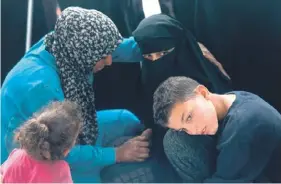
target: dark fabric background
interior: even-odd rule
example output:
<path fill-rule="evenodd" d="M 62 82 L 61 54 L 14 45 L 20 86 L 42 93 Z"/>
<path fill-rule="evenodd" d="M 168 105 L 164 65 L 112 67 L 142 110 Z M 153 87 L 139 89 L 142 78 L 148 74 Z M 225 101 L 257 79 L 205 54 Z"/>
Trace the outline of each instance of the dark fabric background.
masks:
<path fill-rule="evenodd" d="M 258 94 L 271 104 L 281 112 L 281 100 L 280 96 L 281 92 L 281 61 L 280 57 L 281 49 L 281 0 L 271 0 L 267 1 L 261 0 L 232 0 L 228 1 L 220 0 L 213 1 L 205 0 L 159 0 L 160 2 L 162 11 L 167 14 L 175 16 L 180 21 L 196 35 L 197 39 L 205 45 L 223 65 L 232 78 L 233 83 L 235 90 L 244 90 Z"/>
<path fill-rule="evenodd" d="M 26 31 L 27 15 L 27 0 L 3 0 L 1 6 L 1 85 L 4 80 L 6 75 L 12 68 L 21 58 L 25 52 Z M 34 9 L 33 23 L 32 34 L 32 44 L 36 43 L 40 38 L 51 30 L 47 26 L 43 5 L 41 0 L 35 0 L 33 5 Z"/>

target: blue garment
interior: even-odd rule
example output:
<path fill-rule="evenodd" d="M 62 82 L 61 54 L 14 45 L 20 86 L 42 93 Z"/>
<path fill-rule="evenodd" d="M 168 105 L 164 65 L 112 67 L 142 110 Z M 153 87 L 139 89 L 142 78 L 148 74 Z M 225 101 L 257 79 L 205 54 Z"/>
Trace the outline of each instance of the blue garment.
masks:
<path fill-rule="evenodd" d="M 1 93 L 1 165 L 7 158 L 9 153 L 16 145 L 13 141 L 14 131 L 34 113 L 45 105 L 54 100 L 60 101 L 64 100 L 64 96 L 55 62 L 55 58 L 45 50 L 43 39 L 34 45 L 8 74 L 2 86 Z M 75 182 L 100 182 L 99 177 L 99 172 L 101 168 L 115 163 L 115 149 L 112 147 L 101 147 L 119 136 L 133 136 L 140 130 L 137 128 L 141 126 L 137 117 L 127 110 L 106 110 L 97 113 L 99 128 L 99 134 L 96 146 L 84 145 L 76 145 L 69 154 L 66 159 L 70 165 L 72 172 L 73 178 Z M 89 82 L 93 80 L 93 76 L 89 76 Z M 120 53 L 123 50 L 118 49 Z"/>
<path fill-rule="evenodd" d="M 134 38 L 135 37 L 131 37 L 127 38 L 124 38 L 123 41 L 116 49 L 112 54 L 113 62 L 141 62 L 143 59 L 140 49 L 137 43 Z"/>

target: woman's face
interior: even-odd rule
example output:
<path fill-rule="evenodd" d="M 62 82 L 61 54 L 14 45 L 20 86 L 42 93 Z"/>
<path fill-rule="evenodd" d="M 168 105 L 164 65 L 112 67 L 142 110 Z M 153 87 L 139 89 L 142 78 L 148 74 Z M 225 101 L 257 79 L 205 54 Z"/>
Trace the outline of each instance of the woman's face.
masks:
<path fill-rule="evenodd" d="M 93 69 L 94 73 L 98 73 L 97 72 L 102 70 L 105 66 L 110 66 L 112 63 L 112 57 L 113 56 L 109 55 L 108 56 L 102 59 L 97 62 Z"/>
<path fill-rule="evenodd" d="M 144 58 L 152 61 L 156 61 L 157 60 L 168 54 L 174 50 L 174 48 L 171 48 L 171 49 L 164 51 L 152 53 L 147 54 L 143 54 L 143 56 Z"/>

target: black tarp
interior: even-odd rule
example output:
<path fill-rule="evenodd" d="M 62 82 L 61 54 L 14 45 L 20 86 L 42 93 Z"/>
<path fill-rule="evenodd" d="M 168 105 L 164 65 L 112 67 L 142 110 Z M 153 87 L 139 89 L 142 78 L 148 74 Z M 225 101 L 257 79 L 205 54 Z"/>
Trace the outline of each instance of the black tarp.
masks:
<path fill-rule="evenodd" d="M 3 0 L 1 6 L 1 66 L 1 85 L 4 80 L 6 75 L 12 68 L 21 58 L 25 52 L 26 33 L 27 15 L 27 0 Z M 34 0 L 34 5 L 33 3 L 34 11 L 32 33 L 32 44 L 36 42 L 44 35 L 49 31 L 47 25 L 43 6 L 42 1 L 38 0 Z"/>

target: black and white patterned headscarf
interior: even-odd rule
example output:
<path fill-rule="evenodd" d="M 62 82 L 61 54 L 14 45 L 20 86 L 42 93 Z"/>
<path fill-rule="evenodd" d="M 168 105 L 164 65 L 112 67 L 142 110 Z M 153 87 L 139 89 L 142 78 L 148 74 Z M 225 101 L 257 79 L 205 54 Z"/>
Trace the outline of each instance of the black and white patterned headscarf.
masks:
<path fill-rule="evenodd" d="M 120 42 L 122 38 L 116 26 L 107 16 L 100 12 L 95 10 L 89 10 L 77 7 L 69 7 L 62 12 L 56 23 L 54 31 L 45 37 L 45 42 L 46 48 L 56 59 L 56 63 L 60 73 L 61 82 L 65 97 L 67 99 L 76 103 L 81 106 L 84 119 L 84 123 L 78 139 L 80 144 L 87 144 L 94 145 L 98 134 L 97 120 L 94 99 L 94 93 L 92 85 L 89 82 L 89 74 L 91 73 L 96 62 L 105 57 L 113 52 Z"/>

